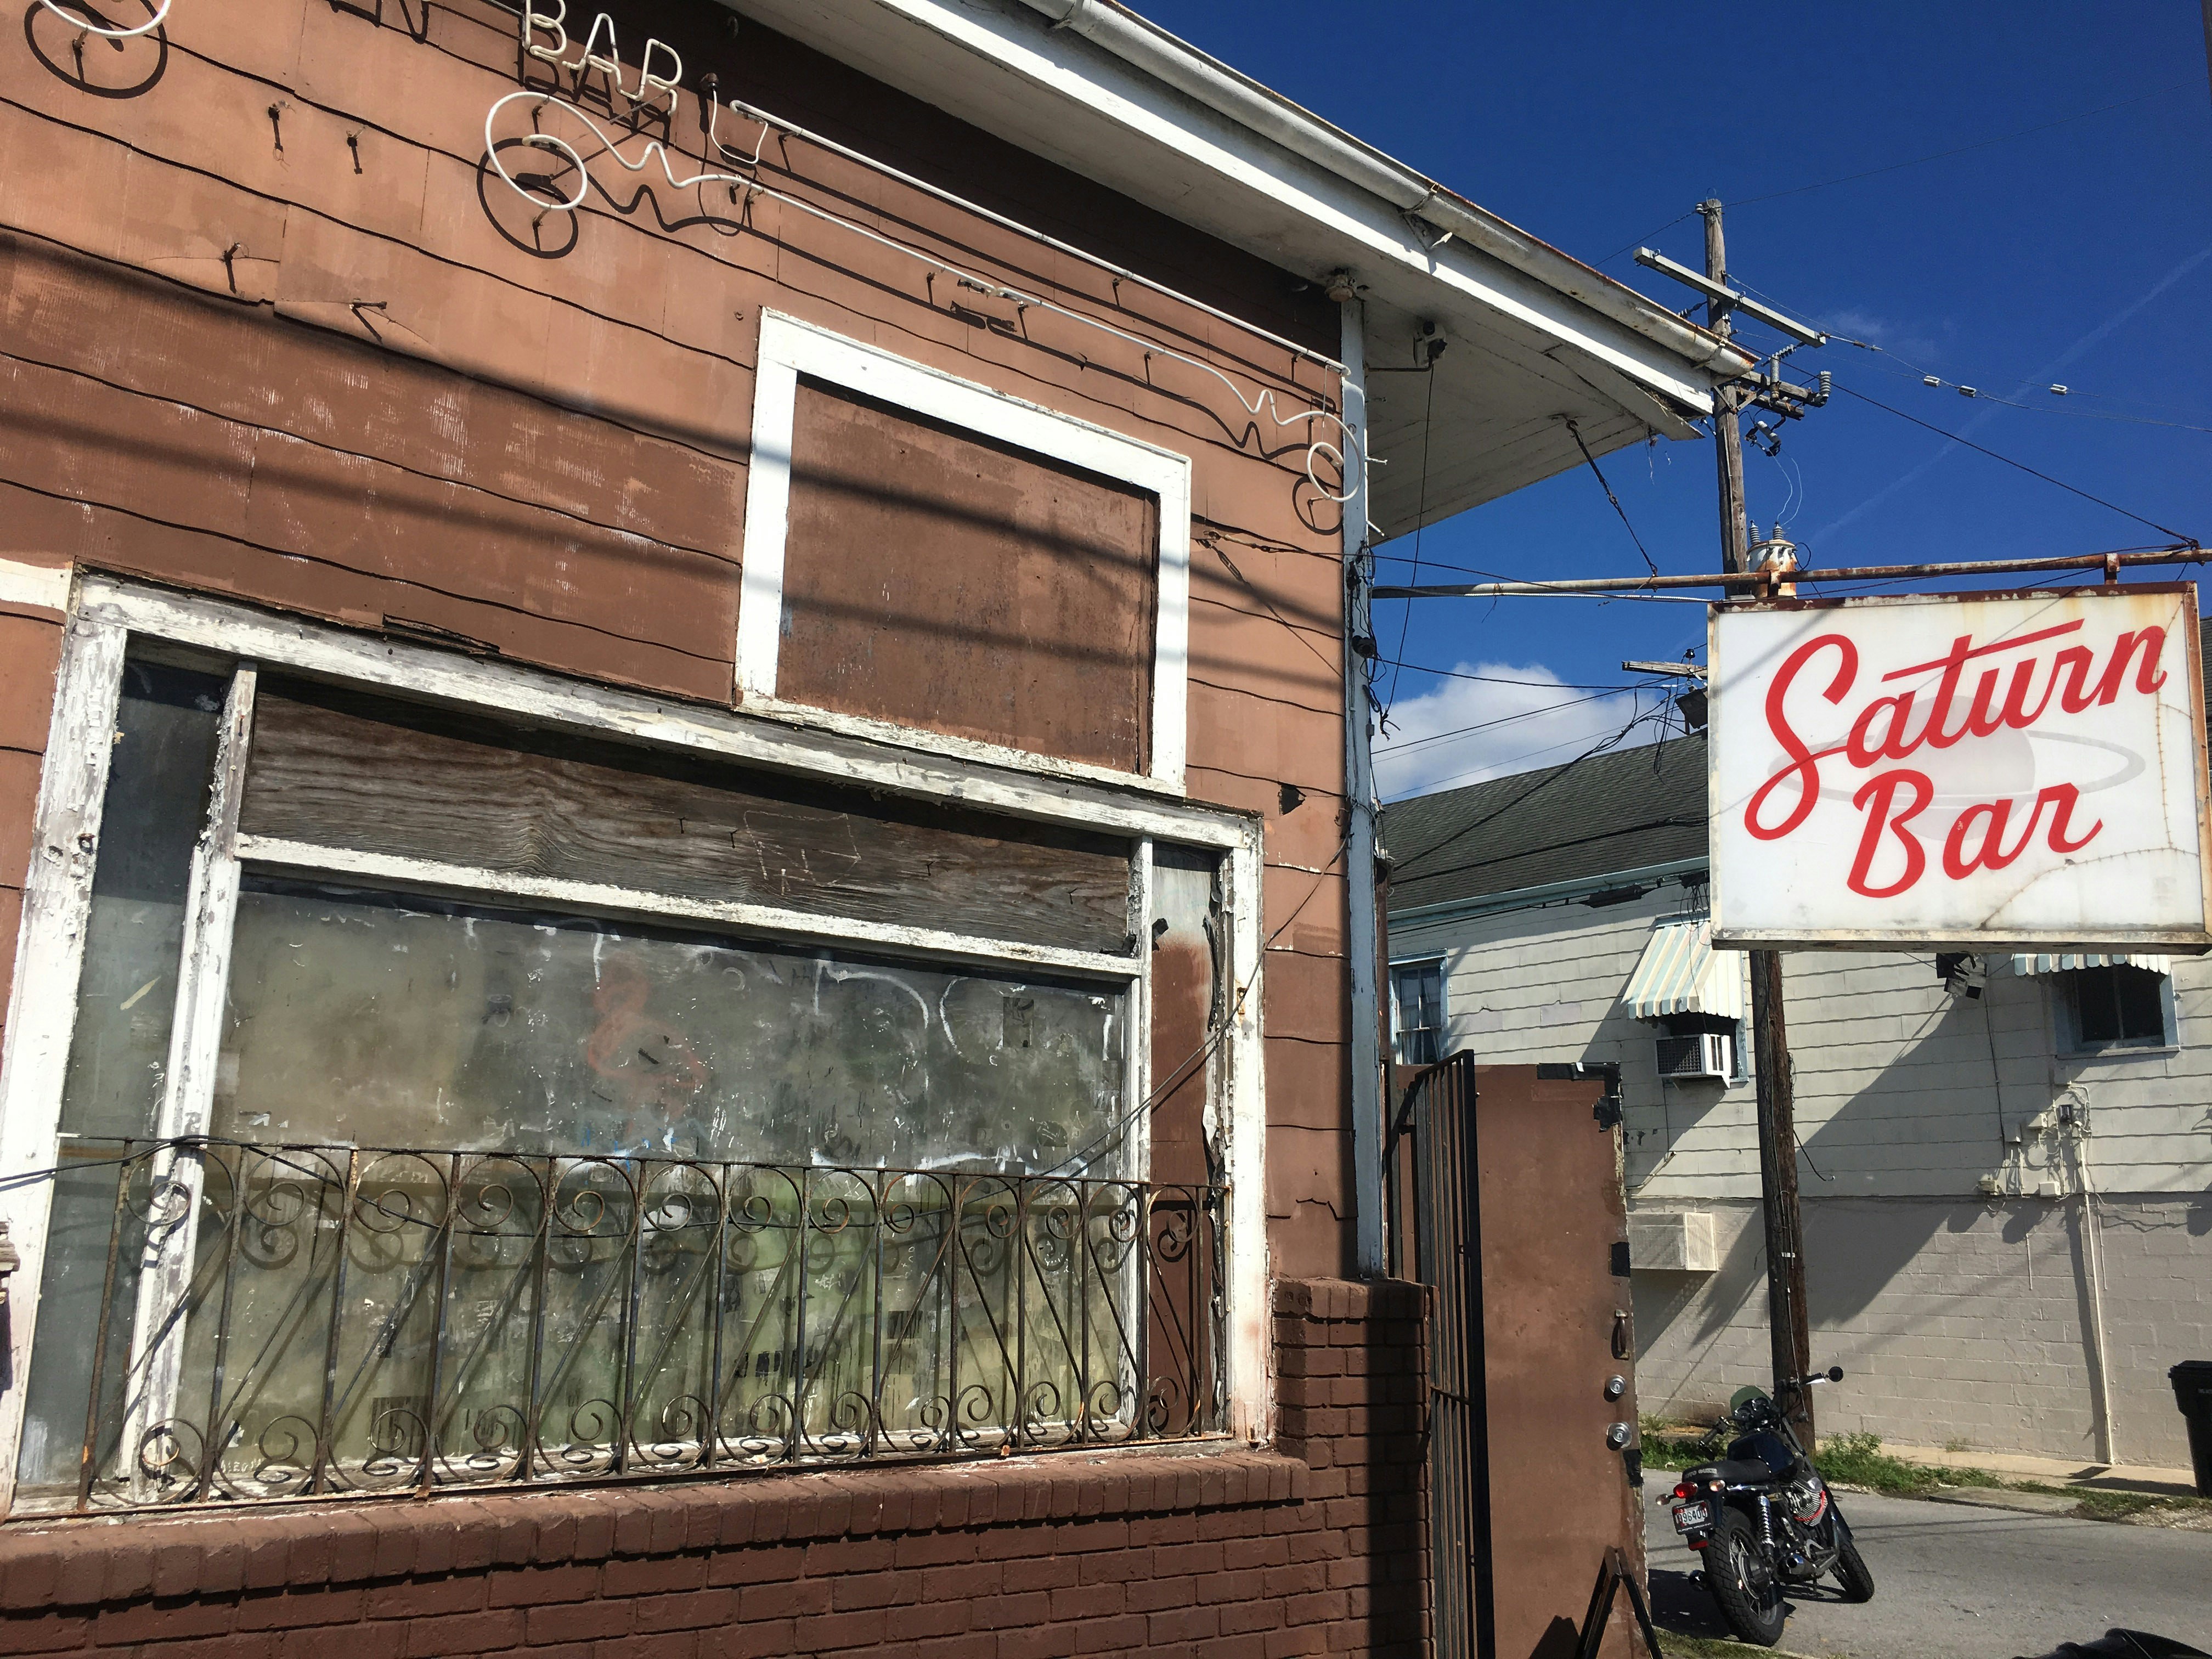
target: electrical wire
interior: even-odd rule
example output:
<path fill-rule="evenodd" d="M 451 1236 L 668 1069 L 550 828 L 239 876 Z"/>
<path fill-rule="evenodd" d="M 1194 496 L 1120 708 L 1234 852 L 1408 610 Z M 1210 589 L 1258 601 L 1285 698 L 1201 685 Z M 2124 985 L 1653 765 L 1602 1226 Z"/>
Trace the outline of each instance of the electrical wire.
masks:
<path fill-rule="evenodd" d="M 2154 529 L 2193 549 L 2201 545 L 2197 539 L 2146 517 L 1960 435 L 1911 415 L 1837 381 L 1834 389 L 1952 441 Z"/>
<path fill-rule="evenodd" d="M 1478 683 L 1532 687 L 1548 690 L 1593 690 L 1613 693 L 1650 687 L 1652 680 L 1623 683 L 1575 683 L 1548 679 L 1527 679 L 1474 673 L 1389 659 L 1377 659 L 1387 664 L 1437 676 Z"/>
<path fill-rule="evenodd" d="M 1421 747 L 1498 726 L 1618 696 L 1640 688 L 1626 687 L 1548 704 L 1462 726 L 1378 747 L 1374 754 L 1376 765 Z"/>
<path fill-rule="evenodd" d="M 1435 381 L 1433 358 L 1427 371 L 1415 532 L 1411 558 L 1413 574 L 1417 576 L 1420 568 L 1421 544 L 1425 526 L 1425 499 L 1429 479 L 1430 447 L 1432 427 L 1433 394 Z M 1395 667 L 1377 719 L 1378 730 L 1387 734 L 1390 711 L 1395 702 L 1400 676 Z M 1405 604 L 1397 653 L 1402 656 L 1409 633 L 1413 603 L 1409 599 Z"/>
<path fill-rule="evenodd" d="M 1499 769 L 1518 768 L 1522 763 L 1568 748 L 1583 740 L 1580 735 L 1516 754 L 1501 757 L 1430 782 L 1421 793 L 1426 793 L 1467 779 L 1480 782 L 1514 773 Z M 1658 708 L 1646 712 L 1638 718 L 1644 720 L 1659 718 L 1668 705 L 1663 703 Z"/>
<path fill-rule="evenodd" d="M 1884 371 L 1936 389 L 1949 390 L 1972 398 L 2036 413 L 2130 423 L 2211 434 L 2212 425 L 2044 404 L 2023 403 L 1942 375 L 1916 363 L 1895 349 L 1850 336 L 1822 325 L 1823 331 L 1835 343 L 1865 350 L 1887 361 L 1874 365 Z M 2069 386 L 2061 392 L 2054 385 L 2053 394 L 2162 410 L 2172 414 L 2197 412 Z M 1746 282 L 1736 285 L 1750 294 L 1779 306 L 1783 303 Z M 2002 382 L 2016 377 L 2005 374 L 1983 378 Z M 1738 319 L 1741 325 L 1761 326 L 1747 317 Z"/>
<path fill-rule="evenodd" d="M 1204 1041 L 1143 1098 L 1113 1120 L 1099 1135 L 1053 1166 L 1036 1173 L 1035 1179 L 1056 1176 L 1073 1166 L 1078 1174 L 1111 1148 L 1127 1126 L 1138 1117 L 1154 1109 L 1186 1083 L 1220 1046 L 1240 1018 L 1258 977 L 1259 963 L 1254 963 L 1254 971 L 1239 988 L 1229 1011 Z M 1347 830 L 1328 863 L 1316 872 L 1313 884 L 1280 925 L 1261 942 L 1261 961 L 1322 889 L 1349 848 L 1351 837 Z"/>
<path fill-rule="evenodd" d="M 1670 705 L 1662 702 L 1658 710 L 1639 711 L 1618 731 L 1557 768 L 1547 770 L 1539 781 L 1522 793 L 1489 813 L 1463 826 L 1423 853 L 1414 855 L 1394 871 L 1394 880 L 1409 878 L 1413 866 L 1437 853 L 1449 845 L 1520 805 L 1565 776 L 1587 760 L 1617 746 L 1641 725 Z"/>
<path fill-rule="evenodd" d="M 1562 416 L 1562 420 L 1585 461 L 1627 532 L 1651 574 L 1658 575 L 1657 567 L 1642 542 L 1617 495 L 1598 466 L 1597 461 L 1579 433 L 1577 423 L 1572 417 Z"/>

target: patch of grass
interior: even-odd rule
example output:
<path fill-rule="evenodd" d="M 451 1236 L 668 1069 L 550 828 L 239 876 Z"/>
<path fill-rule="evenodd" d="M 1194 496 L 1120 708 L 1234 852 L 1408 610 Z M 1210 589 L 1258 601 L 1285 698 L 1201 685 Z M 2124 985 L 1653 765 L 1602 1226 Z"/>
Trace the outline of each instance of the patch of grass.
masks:
<path fill-rule="evenodd" d="M 1830 1481 L 1898 1496 L 1926 1496 L 1944 1486 L 2000 1487 L 2005 1483 L 1984 1470 L 1964 1468 L 1936 1468 L 1911 1463 L 1881 1451 L 1880 1437 L 1863 1432 L 1836 1436 L 1820 1443 L 1813 1461 L 1823 1477 Z"/>
<path fill-rule="evenodd" d="M 2059 1486 L 2030 1480 L 2008 1480 L 1983 1469 L 1966 1467 L 1930 1467 L 1912 1463 L 1882 1451 L 1879 1436 L 1863 1432 L 1839 1435 L 1820 1443 L 1813 1461 L 1824 1479 L 1836 1484 L 1898 1497 L 1927 1498 L 1941 1491 L 1965 1488 L 2016 1491 L 2064 1497 L 2074 1500 L 2075 1519 L 2212 1528 L 2212 1499 Z M 1647 1416 L 1640 1423 L 1645 1461 L 1651 1467 L 1680 1468 L 1714 1461 L 1724 1454 L 1724 1439 Z M 1749 1651 L 1737 1644 L 1721 1644 L 1705 1649 L 1683 1648 L 1684 1655 Z"/>
<path fill-rule="evenodd" d="M 1639 1417 L 1639 1428 L 1644 1462 L 1650 1467 L 1679 1469 L 1716 1460 L 1723 1455 L 1724 1445 L 1710 1432 L 1693 1425 L 1668 1423 L 1648 1413 Z"/>

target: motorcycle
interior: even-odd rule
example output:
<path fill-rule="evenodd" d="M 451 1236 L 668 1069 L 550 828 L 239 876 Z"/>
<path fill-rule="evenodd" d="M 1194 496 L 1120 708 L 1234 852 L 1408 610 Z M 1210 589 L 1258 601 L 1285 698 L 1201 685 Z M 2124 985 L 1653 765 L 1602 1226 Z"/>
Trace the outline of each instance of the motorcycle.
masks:
<path fill-rule="evenodd" d="M 1771 1647 L 1781 1638 L 1787 1611 L 1784 1595 L 1790 1585 L 1809 1586 L 1832 1573 L 1848 1601 L 1864 1602 L 1875 1595 L 1875 1582 L 1832 1497 L 1775 1401 L 1756 1387 L 1746 1387 L 1731 1397 L 1729 1414 L 1705 1437 L 1708 1446 L 1717 1450 L 1725 1440 L 1725 1456 L 1686 1470 L 1668 1498 L 1677 1532 L 1705 1561 L 1701 1577 L 1732 1632 L 1745 1643 Z M 1784 1391 L 1840 1381 L 1844 1373 L 1838 1368 L 1784 1385 Z"/>

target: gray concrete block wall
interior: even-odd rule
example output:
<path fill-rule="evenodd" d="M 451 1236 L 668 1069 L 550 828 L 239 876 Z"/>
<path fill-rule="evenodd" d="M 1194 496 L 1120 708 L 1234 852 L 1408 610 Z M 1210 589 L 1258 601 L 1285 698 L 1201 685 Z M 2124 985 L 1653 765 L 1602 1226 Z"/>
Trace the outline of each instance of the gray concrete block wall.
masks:
<path fill-rule="evenodd" d="M 1803 1209 L 1815 1365 L 1843 1364 L 1847 1380 L 1818 1398 L 1821 1433 L 1872 1431 L 1888 1442 L 2094 1461 L 2097 1447 L 2087 1270 L 2079 1200 L 1808 1200 Z M 2212 1199 L 2148 1199 L 2099 1205 L 2115 1454 L 2119 1462 L 2181 1468 L 2187 1463 L 2186 1432 L 2165 1376 L 2176 1360 L 2212 1356 Z M 1707 1416 L 1743 1382 L 1766 1382 L 1765 1265 L 1756 1203 L 1712 1203 L 1723 1266 L 1712 1275 L 1642 1271 L 1635 1274 L 1639 1403 L 1646 1413 L 1694 1419 Z"/>

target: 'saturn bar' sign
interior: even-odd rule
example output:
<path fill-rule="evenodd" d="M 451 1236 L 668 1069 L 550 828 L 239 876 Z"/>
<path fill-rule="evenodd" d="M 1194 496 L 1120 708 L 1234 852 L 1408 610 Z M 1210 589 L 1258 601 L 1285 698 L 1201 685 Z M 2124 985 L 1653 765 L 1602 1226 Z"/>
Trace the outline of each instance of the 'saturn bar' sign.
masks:
<path fill-rule="evenodd" d="M 1731 605 L 1714 608 L 1710 634 L 1712 897 L 1717 945 L 1859 948 L 1954 944 L 1969 950 L 2011 945 L 2185 951 L 2208 945 L 2205 728 L 2194 586 L 2148 586 Z"/>

